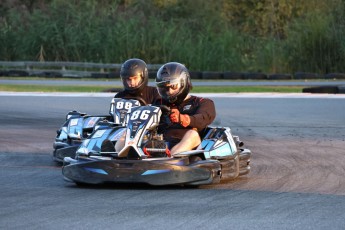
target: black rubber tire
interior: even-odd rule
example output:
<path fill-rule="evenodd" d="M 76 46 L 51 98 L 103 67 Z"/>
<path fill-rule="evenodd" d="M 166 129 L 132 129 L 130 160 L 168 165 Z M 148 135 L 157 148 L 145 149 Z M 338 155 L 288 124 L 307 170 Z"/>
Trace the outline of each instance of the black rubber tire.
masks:
<path fill-rule="evenodd" d="M 225 72 L 223 73 L 223 77 L 224 79 L 235 80 L 243 80 L 245 77 L 243 73 L 233 72 Z"/>
<path fill-rule="evenodd" d="M 209 80 L 218 79 L 222 79 L 223 77 L 223 73 L 221 72 L 216 72 L 206 71 L 202 73 L 202 79 Z"/>
<path fill-rule="evenodd" d="M 266 74 L 262 73 L 246 73 L 245 75 L 245 79 L 252 80 L 267 80 L 268 78 Z"/>
<path fill-rule="evenodd" d="M 119 71 L 115 71 L 113 72 L 109 72 L 108 77 L 110 78 L 108 79 L 113 79 L 120 78 L 120 72 Z"/>
<path fill-rule="evenodd" d="M 8 72 L 8 76 L 18 77 L 29 76 L 29 73 L 27 71 L 19 70 L 9 70 Z"/>
<path fill-rule="evenodd" d="M 190 74 L 191 79 L 201 79 L 202 77 L 202 72 L 198 71 L 191 71 L 189 72 Z"/>
<path fill-rule="evenodd" d="M 97 78 L 95 79 L 104 78 L 109 78 L 109 73 L 91 73 L 91 78 Z"/>
<path fill-rule="evenodd" d="M 298 80 L 309 79 L 319 79 L 321 78 L 320 75 L 319 75 L 316 73 L 310 73 L 300 72 L 296 72 L 294 75 L 294 79 Z"/>
<path fill-rule="evenodd" d="M 323 78 L 328 79 L 336 80 L 339 79 L 345 79 L 345 73 L 329 73 L 323 76 L 325 77 Z"/>
<path fill-rule="evenodd" d="M 293 76 L 290 74 L 271 74 L 269 75 L 268 76 L 268 80 L 289 80 L 293 79 Z"/>
<path fill-rule="evenodd" d="M 0 76 L 8 76 L 8 71 L 0 71 Z"/>

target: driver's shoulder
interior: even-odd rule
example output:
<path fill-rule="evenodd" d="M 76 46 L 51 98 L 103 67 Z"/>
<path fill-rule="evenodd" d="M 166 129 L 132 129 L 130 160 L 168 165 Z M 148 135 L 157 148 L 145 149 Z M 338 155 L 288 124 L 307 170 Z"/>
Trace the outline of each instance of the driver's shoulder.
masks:
<path fill-rule="evenodd" d="M 117 92 L 114 97 L 115 98 L 122 98 L 127 95 L 126 94 L 126 93 L 123 89 L 122 91 Z"/>

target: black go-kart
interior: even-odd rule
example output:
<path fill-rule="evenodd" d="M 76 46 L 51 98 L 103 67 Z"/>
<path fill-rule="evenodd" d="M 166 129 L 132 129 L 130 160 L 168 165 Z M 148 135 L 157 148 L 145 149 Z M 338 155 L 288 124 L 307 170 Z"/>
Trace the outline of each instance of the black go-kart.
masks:
<path fill-rule="evenodd" d="M 92 133 L 80 145 L 74 156 L 64 158 L 62 172 L 65 180 L 81 185 L 90 184 L 119 183 L 143 183 L 153 185 L 190 185 L 195 186 L 207 184 L 218 183 L 222 180 L 232 179 L 250 173 L 250 166 L 251 150 L 243 148 L 238 136 L 233 136 L 229 127 L 207 127 L 201 135 L 202 142 L 196 149 L 171 156 L 167 144 L 163 138 L 157 131 L 162 112 L 167 112 L 166 108 L 147 105 L 149 106 L 131 106 L 124 121 L 122 126 L 116 123 L 107 121 L 99 122 Z M 116 151 L 115 145 L 124 137 L 124 145 L 121 149 Z M 115 105 L 115 109 L 122 108 Z"/>

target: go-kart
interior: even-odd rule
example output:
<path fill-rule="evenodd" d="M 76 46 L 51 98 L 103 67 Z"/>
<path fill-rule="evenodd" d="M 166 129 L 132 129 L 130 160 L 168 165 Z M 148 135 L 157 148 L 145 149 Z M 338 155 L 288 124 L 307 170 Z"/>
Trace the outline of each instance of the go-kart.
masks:
<path fill-rule="evenodd" d="M 107 115 L 90 115 L 76 111 L 71 111 L 67 113 L 65 122 L 63 123 L 62 127 L 57 130 L 57 134 L 54 141 L 53 146 L 53 160 L 62 163 L 64 157 L 70 157 L 74 158 L 77 150 L 82 142 L 91 135 L 98 123 L 106 120 L 111 122 L 115 125 L 123 125 L 128 109 L 133 106 L 138 106 L 142 104 L 147 104 L 141 99 L 135 98 L 131 99 L 113 98 L 110 105 L 109 114 Z"/>
<path fill-rule="evenodd" d="M 98 123 L 98 127 L 80 146 L 76 152 L 75 158 L 65 157 L 63 162 L 62 173 L 65 180 L 81 185 L 88 184 L 119 183 L 143 183 L 153 185 L 190 185 L 194 186 L 217 183 L 225 179 L 231 179 L 250 173 L 250 163 L 251 151 L 240 147 L 243 145 L 238 136 L 231 135 L 230 127 L 207 127 L 201 134 L 202 142 L 196 149 L 171 156 L 166 143 L 161 134 L 157 132 L 161 115 L 167 112 L 166 108 L 149 105 L 131 107 L 122 126 L 107 121 Z M 124 146 L 117 151 L 115 146 L 125 135 Z"/>

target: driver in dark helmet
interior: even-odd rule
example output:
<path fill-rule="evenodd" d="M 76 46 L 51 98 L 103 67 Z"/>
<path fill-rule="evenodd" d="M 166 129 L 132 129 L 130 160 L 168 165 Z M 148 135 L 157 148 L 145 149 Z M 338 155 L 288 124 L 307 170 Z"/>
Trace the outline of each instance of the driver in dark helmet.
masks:
<path fill-rule="evenodd" d="M 156 87 L 148 86 L 148 71 L 146 63 L 140 59 L 135 58 L 127 60 L 123 63 L 120 72 L 120 76 L 124 86 L 124 90 L 117 93 L 114 97 L 117 98 L 130 98 L 134 99 L 136 98 L 140 98 L 144 100 L 145 104 L 152 104 L 156 99 L 160 97 L 157 91 Z M 143 105 L 143 101 L 139 102 Z"/>
<path fill-rule="evenodd" d="M 116 94 L 113 98 L 120 98 L 135 99 L 139 101 L 141 105 L 153 104 L 157 99 L 160 99 L 160 95 L 159 95 L 156 87 L 152 86 L 148 86 L 148 71 L 146 63 L 142 60 L 137 58 L 133 58 L 125 61 L 122 65 L 120 71 L 120 75 L 124 88 L 124 89 Z M 125 132 L 116 143 L 115 148 L 117 152 L 123 148 L 125 140 Z M 108 147 L 108 151 L 112 151 L 114 147 Z"/>
<path fill-rule="evenodd" d="M 200 134 L 206 127 L 212 123 L 216 115 L 214 102 L 210 99 L 189 95 L 192 85 L 188 69 L 182 64 L 175 62 L 171 62 L 163 65 L 157 72 L 156 83 L 159 94 L 162 98 L 156 101 L 156 105 L 167 105 L 170 109 L 170 114 L 161 119 L 160 131 L 163 135 L 164 139 L 168 141 L 171 155 L 196 148 L 201 142 Z"/>

